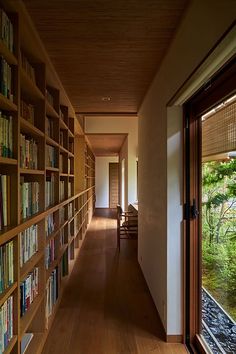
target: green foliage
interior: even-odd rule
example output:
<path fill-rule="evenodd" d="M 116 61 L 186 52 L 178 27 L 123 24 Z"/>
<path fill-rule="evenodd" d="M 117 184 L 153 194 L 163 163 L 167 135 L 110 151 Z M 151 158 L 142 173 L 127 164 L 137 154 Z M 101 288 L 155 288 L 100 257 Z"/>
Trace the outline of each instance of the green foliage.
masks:
<path fill-rule="evenodd" d="M 202 243 L 203 261 L 203 284 L 230 314 L 236 319 L 236 207 L 236 159 L 223 162 L 210 162 L 203 164 L 203 169 L 202 182 L 203 180 L 202 197 L 203 201 L 202 206 L 202 229 L 203 239 Z"/>

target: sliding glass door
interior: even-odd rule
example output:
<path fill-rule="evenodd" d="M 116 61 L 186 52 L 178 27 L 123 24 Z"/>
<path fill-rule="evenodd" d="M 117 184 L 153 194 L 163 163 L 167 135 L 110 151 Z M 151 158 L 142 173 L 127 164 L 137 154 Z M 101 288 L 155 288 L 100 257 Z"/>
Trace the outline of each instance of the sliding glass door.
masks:
<path fill-rule="evenodd" d="M 236 76 L 235 61 L 232 61 L 219 73 L 213 78 L 208 87 L 204 88 L 185 105 L 185 237 L 186 259 L 185 265 L 186 275 L 186 341 L 190 348 L 197 348 L 198 352 L 204 353 L 208 347 L 214 354 L 223 353 L 231 354 L 236 352 L 236 196 Z"/>

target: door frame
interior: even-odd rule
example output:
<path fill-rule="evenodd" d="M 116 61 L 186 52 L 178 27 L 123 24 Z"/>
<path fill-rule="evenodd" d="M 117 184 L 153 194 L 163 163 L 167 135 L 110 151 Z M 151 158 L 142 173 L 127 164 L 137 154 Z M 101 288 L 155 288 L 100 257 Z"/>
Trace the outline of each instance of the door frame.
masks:
<path fill-rule="evenodd" d="M 236 55 L 231 60 L 224 65 L 200 90 L 185 103 L 184 108 L 184 165 L 184 228 L 184 242 L 185 258 L 184 263 L 185 285 L 185 324 L 184 328 L 185 332 L 185 341 L 192 353 L 206 353 L 206 348 L 203 340 L 200 335 L 201 327 L 201 224 L 201 120 L 201 116 L 222 101 L 227 99 L 236 92 L 236 87 L 235 83 L 236 77 Z M 194 209 L 199 211 L 199 215 L 194 215 Z M 195 206 L 193 201 L 195 198 Z"/>

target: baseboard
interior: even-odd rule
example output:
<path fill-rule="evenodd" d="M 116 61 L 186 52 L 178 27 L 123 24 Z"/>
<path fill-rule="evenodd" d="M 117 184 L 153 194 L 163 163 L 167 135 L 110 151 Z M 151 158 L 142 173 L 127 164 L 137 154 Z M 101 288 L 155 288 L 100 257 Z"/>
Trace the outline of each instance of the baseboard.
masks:
<path fill-rule="evenodd" d="M 183 335 L 166 335 L 166 342 L 169 343 L 183 343 Z"/>

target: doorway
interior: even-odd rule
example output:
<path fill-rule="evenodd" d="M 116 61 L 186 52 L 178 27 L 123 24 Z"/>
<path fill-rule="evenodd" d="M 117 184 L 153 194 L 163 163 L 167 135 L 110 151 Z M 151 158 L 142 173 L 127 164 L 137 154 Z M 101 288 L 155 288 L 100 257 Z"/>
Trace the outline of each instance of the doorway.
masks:
<path fill-rule="evenodd" d="M 124 211 L 125 209 L 125 159 L 122 159 L 121 164 L 121 206 Z"/>
<path fill-rule="evenodd" d="M 119 203 L 119 163 L 109 163 L 109 208 L 116 208 L 118 203 Z"/>
<path fill-rule="evenodd" d="M 234 59 L 218 72 L 208 84 L 185 104 L 185 192 L 184 196 L 185 242 L 186 255 L 185 264 L 185 276 L 186 282 L 185 305 L 186 310 L 185 323 L 186 342 L 190 348 L 194 349 L 201 353 L 206 353 L 209 348 L 214 354 L 223 353 L 227 354 L 236 352 L 235 336 L 234 332 L 236 316 L 236 297 L 235 293 L 236 277 L 236 159 L 236 66 Z"/>

